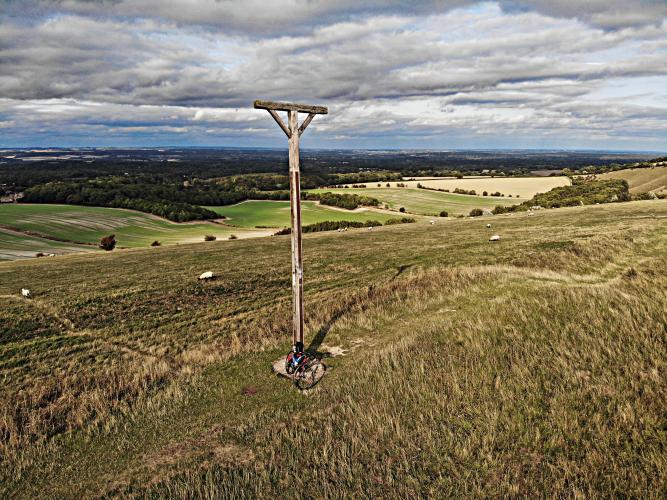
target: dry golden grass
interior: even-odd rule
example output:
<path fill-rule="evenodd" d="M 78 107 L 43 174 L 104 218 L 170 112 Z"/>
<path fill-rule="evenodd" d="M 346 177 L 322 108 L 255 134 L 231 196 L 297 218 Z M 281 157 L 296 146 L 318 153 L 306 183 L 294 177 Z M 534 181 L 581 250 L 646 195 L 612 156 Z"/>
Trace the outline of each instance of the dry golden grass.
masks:
<path fill-rule="evenodd" d="M 186 466 L 144 493 L 161 496 L 279 496 L 290 489 L 305 497 L 380 496 L 398 497 L 429 496 L 661 496 L 667 486 L 667 459 L 663 455 L 667 365 L 664 332 L 667 304 L 663 278 L 643 269 L 635 277 L 564 286 L 538 278 L 526 283 L 526 272 L 492 268 L 476 270 L 438 271 L 411 278 L 391 299 L 411 312 L 403 322 L 380 306 L 355 317 L 377 343 L 375 348 L 358 350 L 296 416 L 291 409 L 271 414 L 262 413 L 234 428 L 232 441 L 245 445 L 239 454 L 255 453 L 255 460 L 230 464 L 203 463 Z M 354 319 L 342 329 L 359 330 Z"/>
<path fill-rule="evenodd" d="M 658 496 L 666 491 L 666 423 L 667 202 L 657 201 L 547 211 L 532 217 L 517 215 L 411 226 L 306 236 L 308 336 L 345 349 L 347 355 L 328 360 L 330 373 L 307 398 L 271 376 L 269 365 L 289 344 L 289 247 L 287 238 L 122 252 L 115 255 L 81 256 L 0 265 L 2 407 L 0 423 L 3 458 L 0 479 L 5 496 L 73 497 L 103 495 L 194 496 L 276 496 L 292 485 L 305 496 L 466 496 L 513 495 Z M 15 292 L 26 282 L 36 292 L 34 301 L 18 300 Z M 197 283 L 196 276 L 206 267 L 222 277 L 210 283 Z M 488 243 L 487 220 L 502 237 L 500 244 Z"/>
<path fill-rule="evenodd" d="M 625 169 L 600 175 L 598 177 L 602 179 L 624 179 L 628 181 L 631 193 L 638 193 L 653 192 L 657 194 L 662 194 L 667 193 L 667 167 L 650 167 L 646 168 Z"/>

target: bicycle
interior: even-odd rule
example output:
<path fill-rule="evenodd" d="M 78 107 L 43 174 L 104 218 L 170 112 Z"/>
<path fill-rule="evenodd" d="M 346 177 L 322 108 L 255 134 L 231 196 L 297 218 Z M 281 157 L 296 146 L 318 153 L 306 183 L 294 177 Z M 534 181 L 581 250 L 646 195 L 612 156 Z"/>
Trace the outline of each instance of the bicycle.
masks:
<path fill-rule="evenodd" d="M 323 376 L 326 370 L 326 366 L 314 355 L 304 352 L 290 352 L 287 356 L 285 362 L 285 368 L 288 375 L 291 375 L 294 385 L 301 390 L 309 389 L 316 385 Z"/>

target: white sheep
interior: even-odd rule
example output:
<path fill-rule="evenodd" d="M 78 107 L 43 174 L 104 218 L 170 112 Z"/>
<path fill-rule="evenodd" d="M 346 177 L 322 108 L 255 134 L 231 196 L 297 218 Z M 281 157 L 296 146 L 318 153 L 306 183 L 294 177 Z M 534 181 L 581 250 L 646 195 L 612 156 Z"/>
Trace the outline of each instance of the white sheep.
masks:
<path fill-rule="evenodd" d="M 28 289 L 22 288 L 21 291 L 22 296 L 26 298 L 31 298 L 32 295 L 30 290 Z"/>
<path fill-rule="evenodd" d="M 486 226 L 486 228 L 491 228 L 491 224 L 489 223 L 487 223 Z"/>
<path fill-rule="evenodd" d="M 500 236 L 498 235 L 492 235 L 489 239 L 489 241 L 493 242 L 494 241 L 498 241 L 500 240 Z"/>
<path fill-rule="evenodd" d="M 213 279 L 214 277 L 214 275 L 212 271 L 208 271 L 201 274 L 198 279 L 200 280 Z"/>

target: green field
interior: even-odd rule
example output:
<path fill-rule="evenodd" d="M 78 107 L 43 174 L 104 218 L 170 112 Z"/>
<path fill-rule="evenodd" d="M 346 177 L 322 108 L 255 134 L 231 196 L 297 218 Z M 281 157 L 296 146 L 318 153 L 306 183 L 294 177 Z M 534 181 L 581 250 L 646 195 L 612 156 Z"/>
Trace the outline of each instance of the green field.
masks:
<path fill-rule="evenodd" d="M 0 263 L 0 497 L 9 498 L 147 497 L 152 498 L 282 497 L 290 487 L 302 497 L 660 497 L 667 489 L 667 383 L 667 200 L 658 200 L 556 209 L 475 219 L 446 220 L 304 236 L 306 341 L 315 352 L 338 346 L 345 355 L 326 359 L 329 374 L 305 397 L 271 372 L 270 363 L 285 354 L 291 341 L 290 239 L 286 236 Z M 215 281 L 199 282 L 196 277 L 207 269 L 219 275 Z M 20 296 L 21 286 L 33 290 L 30 301 Z M 501 235 L 499 243 L 488 242 L 493 233 Z"/>
<path fill-rule="evenodd" d="M 327 192 L 364 195 L 373 197 L 388 205 L 392 209 L 397 210 L 403 206 L 409 213 L 425 215 L 437 215 L 444 210 L 450 215 L 468 215 L 473 208 L 492 209 L 497 205 L 505 205 L 519 204 L 519 200 L 514 201 L 507 198 L 475 196 L 454 194 L 415 188 L 343 188 L 339 189 L 325 189 L 309 190 L 316 193 Z"/>
<path fill-rule="evenodd" d="M 28 241 L 38 241 L 37 235 L 69 242 L 92 244 L 98 243 L 101 237 L 110 234 L 115 234 L 119 247 L 147 247 L 156 239 L 163 244 L 168 244 L 203 241 L 204 235 L 211 234 L 221 239 L 227 239 L 232 233 L 240 237 L 262 234 L 208 222 L 177 223 L 139 212 L 120 209 L 67 205 L 25 204 L 1 204 L 0 209 L 0 225 L 31 233 L 31 237 L 26 237 L 25 241 L 17 241 L 15 233 L 11 238 L 6 232 L 0 241 L 0 253 L 7 254 L 24 251 Z M 78 246 L 70 244 L 64 245 L 46 239 L 42 244 L 49 252 L 64 253 Z M 34 248 L 41 248 L 39 244 Z"/>
<path fill-rule="evenodd" d="M 249 228 L 256 227 L 262 227 L 281 228 L 290 226 L 290 206 L 289 201 L 270 201 L 251 200 L 228 206 L 211 206 L 205 207 L 227 217 L 230 225 Z M 368 220 L 376 220 L 382 222 L 395 216 L 371 210 L 365 209 L 352 211 L 330 208 L 311 201 L 304 201 L 302 205 L 302 224 L 306 225 L 324 221 L 339 221 L 339 220 L 364 222 Z"/>

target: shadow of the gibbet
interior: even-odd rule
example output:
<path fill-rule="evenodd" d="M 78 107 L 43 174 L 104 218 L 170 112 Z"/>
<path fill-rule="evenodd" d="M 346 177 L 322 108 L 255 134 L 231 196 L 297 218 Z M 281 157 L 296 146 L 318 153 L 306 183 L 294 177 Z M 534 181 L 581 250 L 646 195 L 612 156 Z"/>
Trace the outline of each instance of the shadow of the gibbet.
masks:
<path fill-rule="evenodd" d="M 335 312 L 333 316 L 321 327 L 311 341 L 306 351 L 320 359 L 330 357 L 330 354 L 326 352 L 318 352 L 326 336 L 337 321 L 343 316 L 346 311 L 347 307 L 344 307 Z"/>

